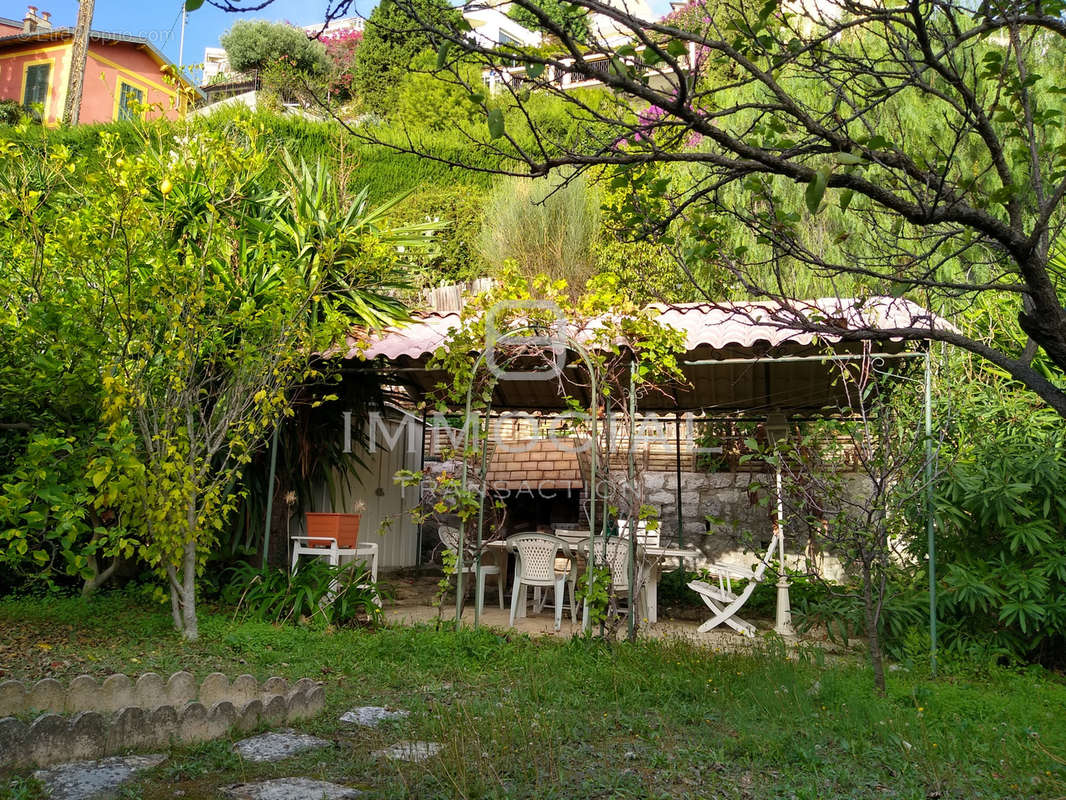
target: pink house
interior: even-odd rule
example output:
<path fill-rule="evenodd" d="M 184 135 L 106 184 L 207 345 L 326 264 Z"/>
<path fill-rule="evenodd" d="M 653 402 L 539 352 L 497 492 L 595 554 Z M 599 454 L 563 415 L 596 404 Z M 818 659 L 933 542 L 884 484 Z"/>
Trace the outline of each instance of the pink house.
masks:
<path fill-rule="evenodd" d="M 149 117 L 175 118 L 185 110 L 190 92 L 197 92 L 194 86 L 183 78 L 172 78 L 178 71 L 145 38 L 93 30 L 90 34 L 79 123 L 111 122 L 142 113 Z M 55 125 L 62 121 L 70 73 L 74 28 L 52 28 L 49 13 L 38 13 L 36 6 L 30 6 L 22 22 L 0 17 L 0 99 L 13 99 L 28 108 L 40 105 L 44 124 Z"/>

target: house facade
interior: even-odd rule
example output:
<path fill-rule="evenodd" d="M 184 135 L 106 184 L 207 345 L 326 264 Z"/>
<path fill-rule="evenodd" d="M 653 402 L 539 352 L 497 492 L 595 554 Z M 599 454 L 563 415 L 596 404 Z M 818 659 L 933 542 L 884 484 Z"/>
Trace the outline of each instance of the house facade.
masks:
<path fill-rule="evenodd" d="M 166 73 L 177 75 L 177 69 L 144 38 L 93 30 L 90 34 L 80 113 L 77 123 L 100 123 L 132 118 L 136 115 L 175 118 L 185 111 L 186 95 Z M 30 6 L 23 21 L 0 18 L 0 99 L 14 100 L 27 108 L 40 108 L 42 123 L 57 125 L 63 117 L 72 60 L 74 27 L 53 28 L 49 15 Z M 188 90 L 194 87 L 178 77 Z"/>
<path fill-rule="evenodd" d="M 501 45 L 536 46 L 540 44 L 542 38 L 540 33 L 529 30 L 505 14 L 507 3 L 495 6 L 491 4 L 470 3 L 463 7 L 463 17 L 471 25 L 470 38 L 479 44 L 488 47 L 496 47 Z"/>

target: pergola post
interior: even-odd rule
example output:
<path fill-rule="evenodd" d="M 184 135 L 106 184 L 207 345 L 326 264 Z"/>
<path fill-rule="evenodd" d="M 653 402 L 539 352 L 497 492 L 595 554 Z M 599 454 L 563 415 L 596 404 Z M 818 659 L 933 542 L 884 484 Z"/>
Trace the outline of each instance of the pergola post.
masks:
<path fill-rule="evenodd" d="M 930 648 L 930 660 L 931 672 L 935 677 L 937 668 L 937 609 L 936 586 L 935 537 L 933 475 L 932 411 L 931 388 L 931 350 L 927 344 L 924 362 L 924 414 L 925 436 L 925 462 L 924 467 L 926 487 L 926 506 L 928 550 L 929 595 Z"/>
<path fill-rule="evenodd" d="M 422 414 L 421 421 L 421 447 L 419 457 L 419 473 L 424 476 L 425 466 L 425 459 L 427 428 L 428 409 L 424 409 Z M 422 567 L 422 549 L 424 534 L 424 522 L 420 519 L 417 524 L 416 543 L 416 566 Z M 417 501 L 421 500 L 422 485 L 418 486 L 418 496 Z"/>
<path fill-rule="evenodd" d="M 629 513 L 629 543 L 628 578 L 629 592 L 628 637 L 631 642 L 636 640 L 636 598 L 640 595 L 636 584 L 636 563 L 637 553 L 636 536 L 638 528 L 638 510 L 634 509 L 636 494 L 634 485 L 636 476 L 634 447 L 635 443 L 636 394 L 635 384 L 636 378 L 636 360 L 630 361 L 628 404 L 628 480 L 631 497 Z"/>
<path fill-rule="evenodd" d="M 785 521 L 784 512 L 783 489 L 780 442 L 787 436 L 788 429 L 784 415 L 778 412 L 768 415 L 766 431 L 773 447 L 776 462 L 775 469 L 776 527 L 779 534 L 779 575 L 777 583 L 777 600 L 775 632 L 783 636 L 794 636 L 795 632 L 791 620 L 789 583 L 785 563 L 784 530 Z"/>
<path fill-rule="evenodd" d="M 487 490 L 486 484 L 488 464 L 487 459 L 487 446 L 490 433 L 491 420 L 489 414 L 491 410 L 491 404 L 481 418 L 484 422 L 478 426 L 481 434 L 479 502 L 474 568 L 475 598 L 474 627 L 479 627 L 481 608 L 477 600 L 477 588 L 481 583 L 481 570 L 483 539 L 484 509 Z M 500 585 L 502 588 L 502 578 Z"/>
<path fill-rule="evenodd" d="M 270 458 L 267 488 L 267 498 L 265 514 L 263 554 L 261 567 L 265 569 L 268 564 L 273 507 L 277 462 L 278 432 L 282 423 L 280 418 L 276 423 L 271 437 Z"/>
<path fill-rule="evenodd" d="M 682 476 L 680 446 L 680 412 L 675 410 L 675 478 L 676 482 L 675 493 L 675 497 L 677 520 L 677 541 L 679 547 L 683 547 L 683 522 L 682 499 Z"/>
<path fill-rule="evenodd" d="M 591 360 L 582 347 L 577 350 L 589 370 L 590 392 L 590 437 L 591 441 L 590 476 L 590 487 L 591 495 L 588 515 L 589 519 L 590 535 L 589 557 L 587 562 L 586 583 L 586 593 L 590 593 L 593 581 L 594 560 L 592 546 L 596 532 L 597 476 L 598 444 L 597 416 L 599 407 L 598 386 L 595 372 Z M 583 632 L 588 631 L 590 614 L 583 614 L 582 627 Z"/>

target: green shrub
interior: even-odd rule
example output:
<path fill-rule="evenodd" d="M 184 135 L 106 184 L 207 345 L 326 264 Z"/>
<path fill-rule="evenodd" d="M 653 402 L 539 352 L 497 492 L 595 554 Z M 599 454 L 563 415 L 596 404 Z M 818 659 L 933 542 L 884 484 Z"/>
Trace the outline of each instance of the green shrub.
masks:
<path fill-rule="evenodd" d="M 846 646 L 864 635 L 865 628 L 861 586 L 852 583 L 836 587 L 823 581 L 790 572 L 790 601 L 794 624 L 799 632 L 805 633 L 817 627 L 824 629 L 830 641 Z M 928 651 L 928 592 L 919 584 L 903 584 L 899 580 L 888 583 L 882 608 L 879 630 L 885 654 L 892 658 L 903 659 L 908 653 L 926 655 Z M 749 602 L 762 602 L 769 610 L 776 601 L 776 586 L 770 581 L 760 586 Z M 915 647 L 915 637 L 920 644 Z"/>
<path fill-rule="evenodd" d="M 375 621 L 380 619 L 381 609 L 377 599 L 378 588 L 372 583 L 368 570 L 359 563 L 331 566 L 321 558 L 302 562 L 294 574 L 285 569 L 258 568 L 248 563 L 242 563 L 232 568 L 221 597 L 222 603 L 234 606 L 234 617 L 278 624 L 287 623 L 311 624 L 317 623 L 340 625 L 353 622 L 365 614 Z"/>
<path fill-rule="evenodd" d="M 1066 447 L 1058 415 L 1044 407 L 1027 410 L 1024 425 L 1014 428 L 997 423 L 981 425 L 978 419 L 965 419 L 967 427 L 958 458 L 939 481 L 936 502 L 938 517 L 938 560 L 941 564 L 939 603 L 943 635 L 948 644 L 965 649 L 972 640 L 986 639 L 1007 656 L 1060 665 L 1066 662 L 1066 498 Z M 1008 415 L 1001 398 L 994 401 Z"/>
<path fill-rule="evenodd" d="M 620 284 L 634 302 L 644 304 L 657 301 L 676 302 L 690 302 L 702 299 L 695 285 L 684 273 L 664 246 L 656 240 L 627 241 L 618 234 L 607 231 L 593 245 L 592 252 L 597 272 L 613 274 L 619 278 Z"/>
<path fill-rule="evenodd" d="M 482 109 L 470 100 L 470 91 L 455 82 L 455 78 L 446 72 L 435 72 L 436 54 L 427 50 L 418 55 L 398 83 L 394 118 L 400 125 L 410 130 L 442 132 L 468 125 L 483 117 Z M 475 86 L 480 77 L 475 74 L 465 74 L 463 79 Z"/>
<path fill-rule="evenodd" d="M 0 140 L 10 141 L 17 139 L 20 144 L 39 150 L 43 155 L 45 144 L 56 145 L 60 144 L 69 148 L 75 156 L 92 156 L 101 144 L 104 136 L 116 136 L 121 149 L 126 149 L 132 152 L 143 146 L 143 140 L 138 131 L 138 125 L 146 125 L 142 122 L 124 121 L 114 123 L 68 126 L 50 128 L 40 125 L 31 125 L 25 130 L 19 130 L 14 127 L 0 127 Z M 153 124 L 165 125 L 169 123 L 162 122 Z"/>
<path fill-rule="evenodd" d="M 394 212 L 395 222 L 404 223 L 439 220 L 448 223 L 435 237 L 437 248 L 433 254 L 417 257 L 421 267 L 421 273 L 412 277 L 410 282 L 420 286 L 437 285 L 470 281 L 485 274 L 485 265 L 478 248 L 485 194 L 481 187 L 465 186 L 429 186 L 412 194 Z"/>
<path fill-rule="evenodd" d="M 572 288 L 579 290 L 594 273 L 593 247 L 599 230 L 599 199 L 582 176 L 576 176 L 566 183 L 557 177 L 538 179 L 510 179 L 502 181 L 495 187 L 486 205 L 480 242 L 481 253 L 491 268 L 501 268 L 509 261 L 514 261 L 526 276 L 545 275 L 554 280 L 565 279 Z"/>
<path fill-rule="evenodd" d="M 23 114 L 23 110 L 21 106 L 17 101 L 9 99 L 0 99 L 0 125 L 14 125 L 19 122 Z"/>

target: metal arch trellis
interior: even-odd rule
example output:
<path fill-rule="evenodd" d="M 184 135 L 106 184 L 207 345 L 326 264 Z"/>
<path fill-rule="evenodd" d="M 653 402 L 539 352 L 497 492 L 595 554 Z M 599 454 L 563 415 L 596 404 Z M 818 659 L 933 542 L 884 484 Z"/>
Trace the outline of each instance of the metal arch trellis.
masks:
<path fill-rule="evenodd" d="M 594 534 L 596 527 L 597 473 L 597 457 L 595 451 L 598 434 L 597 424 L 599 405 L 598 384 L 592 359 L 587 350 L 581 343 L 568 336 L 566 340 L 567 348 L 573 350 L 583 361 L 588 371 L 590 382 L 590 435 L 594 450 L 590 470 L 590 480 L 592 495 L 589 514 L 590 532 Z M 475 583 L 481 567 L 482 536 L 487 470 L 487 433 L 482 438 L 481 473 L 476 547 L 475 551 L 474 576 Z M 460 521 L 456 568 L 457 575 L 456 626 L 460 626 L 463 594 L 463 555 L 466 539 L 466 518 L 461 516 Z M 466 393 L 463 432 L 463 444 L 462 473 L 460 487 L 461 494 L 465 495 L 468 482 L 468 470 L 465 456 L 469 426 L 473 408 L 474 379 L 472 379 Z M 540 331 L 534 326 L 527 326 L 510 331 L 495 340 L 494 344 L 508 338 L 517 337 L 527 331 Z M 487 355 L 487 350 L 482 350 L 472 366 L 471 375 L 476 376 Z M 475 601 L 474 622 L 475 629 L 480 625 L 480 608 Z M 587 585 L 591 585 L 592 580 L 593 558 L 588 563 Z M 603 534 L 606 535 L 606 515 Z M 555 598 L 555 602 L 561 602 L 561 598 Z M 491 409 L 491 394 L 488 408 Z M 629 603 L 632 609 L 632 597 Z"/>

